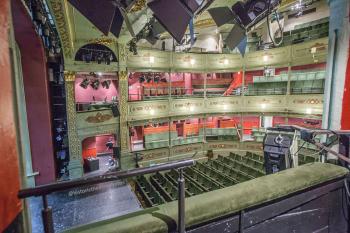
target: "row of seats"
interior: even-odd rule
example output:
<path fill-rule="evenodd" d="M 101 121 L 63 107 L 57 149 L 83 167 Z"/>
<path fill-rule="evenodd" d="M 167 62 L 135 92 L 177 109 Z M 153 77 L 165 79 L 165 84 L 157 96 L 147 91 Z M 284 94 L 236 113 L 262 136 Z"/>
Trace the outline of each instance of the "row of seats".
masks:
<path fill-rule="evenodd" d="M 324 70 L 319 70 L 321 71 L 303 72 L 291 73 L 291 81 L 301 81 L 320 80 L 324 80 L 326 76 L 326 71 Z M 287 82 L 288 80 L 288 74 L 286 73 L 281 73 L 280 75 L 276 75 L 271 77 L 259 76 L 253 76 L 253 83 L 270 83 L 283 82 Z"/>
<path fill-rule="evenodd" d="M 192 167 L 184 169 L 184 175 L 186 180 L 185 185 L 185 193 L 186 197 L 197 195 L 206 192 L 230 186 L 264 175 L 263 166 L 263 157 L 254 153 L 247 152 L 245 156 L 233 153 L 226 157 L 219 155 L 217 159 L 211 159 L 202 163 L 198 163 Z M 166 202 L 177 200 L 178 196 L 178 191 L 177 182 L 179 175 L 178 170 L 173 170 L 163 173 L 156 173 L 146 178 L 145 176 L 137 177 L 135 181 L 135 190 L 137 194 L 144 206 L 149 207 L 157 206 Z"/>
<path fill-rule="evenodd" d="M 188 197 L 234 185 L 246 181 L 265 175 L 264 160 L 263 156 L 253 152 L 248 152 L 244 155 L 232 152 L 227 156 L 223 156 L 219 155 L 216 159 L 210 159 L 205 162 L 197 163 L 195 166 L 184 169 L 185 185 L 185 196 Z M 157 173 L 153 174 L 147 178 L 145 176 L 137 177 L 135 181 L 135 190 L 142 203 L 145 207 L 153 207 L 164 203 L 173 201 L 178 199 L 178 187 L 177 185 L 179 174 L 178 170 L 173 170 L 163 173 Z M 299 165 L 317 161 L 312 157 L 303 155 L 299 155 Z"/>

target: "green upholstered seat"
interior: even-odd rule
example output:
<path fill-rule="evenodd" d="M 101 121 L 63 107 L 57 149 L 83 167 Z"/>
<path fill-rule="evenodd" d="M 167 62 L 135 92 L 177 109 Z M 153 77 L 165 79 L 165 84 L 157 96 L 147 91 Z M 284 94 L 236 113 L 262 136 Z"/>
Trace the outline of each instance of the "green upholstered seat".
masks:
<path fill-rule="evenodd" d="M 284 197 L 289 195 L 332 180 L 343 177 L 348 174 L 348 170 L 344 168 L 330 164 L 314 163 L 287 170 L 271 175 L 265 176 L 222 189 L 194 196 L 186 199 L 186 226 L 189 227 L 221 217 L 274 200 Z M 101 221 L 72 229 L 65 232 L 70 232 L 93 233 L 97 232 L 112 233 L 128 233 L 135 232 L 164 233 L 168 232 L 168 225 L 157 216 L 166 216 L 177 222 L 177 207 L 178 203 L 175 201 L 123 216 Z"/>

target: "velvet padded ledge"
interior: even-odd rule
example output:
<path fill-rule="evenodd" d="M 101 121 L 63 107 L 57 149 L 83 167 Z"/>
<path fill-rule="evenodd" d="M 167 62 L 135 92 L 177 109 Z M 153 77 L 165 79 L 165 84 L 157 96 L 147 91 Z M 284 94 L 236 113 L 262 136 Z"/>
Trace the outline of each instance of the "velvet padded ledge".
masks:
<path fill-rule="evenodd" d="M 207 222 L 213 219 L 235 213 L 241 210 L 283 197 L 332 180 L 343 177 L 348 174 L 348 170 L 342 167 L 330 164 L 320 163 L 314 163 L 305 165 L 295 168 L 286 170 L 276 174 L 264 176 L 229 187 L 186 198 L 186 227 L 192 226 L 196 224 Z M 177 201 L 164 204 L 157 207 L 144 210 L 123 216 L 82 226 L 66 231 L 66 233 L 92 233 L 96 232 L 113 233 L 163 233 L 168 232 L 167 224 L 157 216 L 162 216 L 177 221 Z"/>

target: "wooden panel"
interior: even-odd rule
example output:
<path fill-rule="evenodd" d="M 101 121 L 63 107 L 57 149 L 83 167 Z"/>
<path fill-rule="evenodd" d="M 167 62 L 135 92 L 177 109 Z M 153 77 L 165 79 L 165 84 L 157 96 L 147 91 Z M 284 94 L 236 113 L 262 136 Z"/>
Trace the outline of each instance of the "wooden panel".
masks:
<path fill-rule="evenodd" d="M 204 101 L 204 99 L 200 98 L 196 99 L 192 98 L 194 99 L 175 99 L 171 101 L 171 109 L 169 114 L 172 116 L 181 115 L 187 115 L 200 114 L 205 112 Z"/>
<path fill-rule="evenodd" d="M 154 118 L 158 118 L 166 116 L 168 116 L 169 110 L 169 104 L 167 100 L 161 100 L 157 101 L 153 101 L 135 102 L 129 102 L 128 107 L 129 107 L 128 118 L 130 121 L 148 119 Z"/>
<path fill-rule="evenodd" d="M 321 95 L 310 95 L 312 96 L 304 95 L 298 95 L 290 96 L 287 100 L 288 105 L 288 109 L 289 111 L 294 113 L 309 114 L 322 114 L 323 112 L 323 95 L 319 94 Z"/>
<path fill-rule="evenodd" d="M 237 71 L 242 70 L 243 64 L 243 59 L 241 55 L 237 53 L 238 54 L 213 54 L 207 55 L 207 69 L 208 69 L 212 70 L 213 69 L 217 72 Z M 227 64 L 225 64 L 225 60 L 227 60 Z"/>
<path fill-rule="evenodd" d="M 244 112 L 287 112 L 286 96 L 249 96 L 245 97 L 244 96 L 243 102 L 244 108 L 241 110 Z"/>
<path fill-rule="evenodd" d="M 294 45 L 292 47 L 292 65 L 314 64 L 316 60 L 317 63 L 325 62 L 327 60 L 328 46 L 328 38 L 322 38 L 320 39 L 311 41 Z M 310 53 L 312 48 L 316 48 L 316 53 L 314 54 Z"/>
<path fill-rule="evenodd" d="M 209 112 L 240 112 L 242 109 L 242 98 L 239 96 L 235 97 L 226 97 L 212 98 L 208 98 L 206 102 L 206 111 Z"/>
<path fill-rule="evenodd" d="M 172 55 L 168 52 L 165 52 L 153 50 L 138 50 L 138 55 L 134 55 L 130 54 L 128 57 L 127 64 L 128 68 L 132 70 L 144 70 L 148 69 L 161 70 L 165 70 L 169 68 L 170 62 L 170 55 Z M 153 64 L 150 59 L 151 55 L 154 59 L 154 60 Z"/>
<path fill-rule="evenodd" d="M 273 49 L 272 49 L 265 51 L 259 51 L 250 53 L 246 53 L 244 61 L 246 65 L 247 68 L 259 67 L 270 66 L 268 65 L 286 64 L 289 62 L 290 58 L 290 47 L 289 46 L 285 47 Z"/>
<path fill-rule="evenodd" d="M 174 70 L 191 70 L 196 71 L 194 70 L 199 70 L 204 72 L 206 70 L 206 66 L 205 55 L 201 54 L 189 53 L 173 53 L 173 66 Z M 195 61 L 194 62 L 192 65 L 191 60 Z"/>

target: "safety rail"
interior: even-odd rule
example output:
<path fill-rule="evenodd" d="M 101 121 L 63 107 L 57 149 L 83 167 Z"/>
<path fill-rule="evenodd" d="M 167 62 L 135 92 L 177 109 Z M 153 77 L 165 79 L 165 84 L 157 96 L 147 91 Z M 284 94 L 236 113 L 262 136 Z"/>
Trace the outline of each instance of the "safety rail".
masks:
<path fill-rule="evenodd" d="M 50 184 L 39 186 L 32 188 L 23 189 L 18 192 L 18 198 L 22 199 L 35 196 L 42 196 L 43 203 L 42 216 L 43 224 L 45 233 L 54 233 L 54 228 L 52 214 L 52 208 L 48 204 L 47 195 L 59 191 L 64 191 L 72 188 L 109 182 L 153 173 L 175 169 L 178 169 L 179 175 L 178 180 L 178 233 L 185 233 L 185 179 L 183 173 L 183 169 L 195 165 L 195 160 L 189 159 L 191 160 L 185 160 L 166 163 L 149 167 L 126 170 L 124 171 L 108 172 L 102 175 L 95 176 L 57 183 Z"/>

